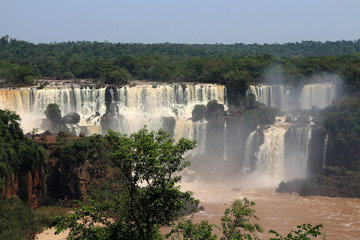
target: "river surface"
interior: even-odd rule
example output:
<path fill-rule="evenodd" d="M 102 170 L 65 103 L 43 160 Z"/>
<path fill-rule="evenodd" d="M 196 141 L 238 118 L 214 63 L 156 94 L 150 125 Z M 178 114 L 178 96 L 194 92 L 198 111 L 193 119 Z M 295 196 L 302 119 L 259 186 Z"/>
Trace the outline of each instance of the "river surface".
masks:
<path fill-rule="evenodd" d="M 200 183 L 182 183 L 182 190 L 189 190 L 193 191 L 196 198 L 201 200 L 200 206 L 203 206 L 205 210 L 199 212 L 194 215 L 194 221 L 208 220 L 212 223 L 220 225 L 220 219 L 223 215 L 225 208 L 230 207 L 233 200 L 245 197 L 256 203 L 255 209 L 257 215 L 260 219 L 260 225 L 264 228 L 264 232 L 259 238 L 266 239 L 275 235 L 267 233 L 271 228 L 284 236 L 293 228 L 303 223 L 311 223 L 313 226 L 322 223 L 324 227 L 320 231 L 326 234 L 326 239 L 334 240 L 353 239 L 360 239 L 360 199 L 344 198 L 333 198 L 317 196 L 306 197 L 302 197 L 295 193 L 291 194 L 286 193 L 282 194 L 278 193 L 272 188 L 256 188 L 248 189 L 237 186 L 233 182 L 228 184 Z"/>
<path fill-rule="evenodd" d="M 331 240 L 340 240 L 349 239 L 353 240 L 360 239 L 360 199 L 342 198 L 333 198 L 317 196 L 307 197 L 302 197 L 297 194 L 279 194 L 272 188 L 254 188 L 248 189 L 237 185 L 233 182 L 225 184 L 213 183 L 193 182 L 191 183 L 182 183 L 182 190 L 190 190 L 194 192 L 194 196 L 200 200 L 200 206 L 204 206 L 204 210 L 194 214 L 194 222 L 199 222 L 203 219 L 220 226 L 220 219 L 223 215 L 225 208 L 230 207 L 232 200 L 246 197 L 256 203 L 255 209 L 257 215 L 260 219 L 260 225 L 264 228 L 264 233 L 258 237 L 262 239 L 268 239 L 275 236 L 268 233 L 271 228 L 284 236 L 293 228 L 303 223 L 311 223 L 313 226 L 321 223 L 325 227 L 320 231 L 326 234 L 326 239 Z M 53 239 L 65 239 L 67 232 L 57 236 L 53 235 L 54 230 L 50 229 L 38 235 L 38 240 Z M 217 231 L 218 236 L 221 236 L 220 231 Z M 167 232 L 168 228 L 162 231 Z"/>

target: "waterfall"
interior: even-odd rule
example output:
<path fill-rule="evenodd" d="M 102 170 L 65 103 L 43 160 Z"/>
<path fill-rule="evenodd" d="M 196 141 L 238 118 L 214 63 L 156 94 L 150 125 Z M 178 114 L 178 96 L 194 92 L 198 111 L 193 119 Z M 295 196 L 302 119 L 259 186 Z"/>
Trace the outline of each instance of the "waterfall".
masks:
<path fill-rule="evenodd" d="M 225 121 L 224 126 L 224 140 L 223 155 L 223 160 L 225 160 L 226 162 L 227 158 L 227 125 Z"/>
<path fill-rule="evenodd" d="M 202 120 L 202 121 L 195 122 L 194 131 L 194 139 L 198 141 L 198 143 L 197 152 L 203 154 L 205 153 L 206 149 L 205 140 L 206 142 L 206 130 L 207 122 L 206 120 Z"/>
<path fill-rule="evenodd" d="M 295 178 L 303 178 L 307 177 L 307 169 L 308 161 L 310 153 L 311 131 L 311 126 L 295 126 L 290 127 L 286 133 L 285 140 L 286 138 L 285 149 L 285 177 L 287 180 Z"/>
<path fill-rule="evenodd" d="M 264 174 L 268 176 L 273 180 L 278 181 L 282 180 L 283 175 L 284 171 L 284 138 L 286 130 L 285 128 L 272 126 L 264 131 L 264 143 L 259 147 L 259 151 L 255 154 L 256 160 L 255 164 L 256 168 L 255 172 L 259 173 Z"/>
<path fill-rule="evenodd" d="M 24 131 L 30 131 L 33 127 L 38 127 L 45 116 L 44 112 L 48 104 L 55 103 L 59 105 L 63 115 L 76 111 L 80 116 L 80 121 L 78 125 L 67 125 L 67 128 L 76 134 L 83 132 L 87 135 L 97 133 L 106 134 L 108 129 L 127 134 L 133 133 L 146 125 L 148 129 L 156 131 L 161 128 L 170 133 L 175 141 L 183 137 L 198 141 L 198 147 L 191 153 L 202 153 L 217 168 L 223 168 L 220 164 L 225 164 L 235 169 L 234 165 L 240 167 L 242 175 L 251 174 L 266 176 L 273 182 L 299 177 L 307 177 L 307 167 L 309 158 L 311 137 L 311 126 L 299 126 L 285 122 L 285 118 L 278 118 L 275 124 L 266 127 L 260 126 L 250 134 L 237 125 L 229 122 L 200 120 L 202 121 L 192 122 L 192 111 L 196 105 L 205 105 L 210 101 L 215 100 L 227 109 L 226 90 L 224 86 L 213 84 L 145 84 L 143 85 L 95 88 L 91 87 L 77 88 L 46 88 L 42 89 L 28 88 L 14 90 L 6 89 L 0 89 L 0 108 L 16 111 L 23 119 L 22 126 L 29 125 Z M 249 92 L 253 93 L 258 101 L 285 111 L 300 106 L 307 109 L 312 106 L 323 107 L 331 103 L 335 96 L 335 87 L 332 83 L 325 84 L 311 84 L 305 85 L 298 89 L 282 85 L 264 85 L 250 86 Z M 325 165 L 328 136 L 324 140 L 323 165 Z"/>
<path fill-rule="evenodd" d="M 326 156 L 327 152 L 328 140 L 328 134 L 327 134 L 324 140 L 323 156 L 322 163 L 322 167 L 325 168 L 326 166 Z"/>
<path fill-rule="evenodd" d="M 297 108 L 310 109 L 314 106 L 321 109 L 331 105 L 331 103 L 335 98 L 335 84 L 331 83 L 316 83 L 312 84 L 307 84 L 299 88 L 283 85 L 251 85 L 249 89 L 249 93 L 254 94 L 256 101 L 272 107 L 277 108 L 280 110 L 289 110 Z"/>
<path fill-rule="evenodd" d="M 255 135 L 256 137 L 257 130 L 256 130 L 252 132 L 251 132 L 248 137 L 246 143 L 244 160 L 243 160 L 241 169 L 243 174 L 246 174 L 252 171 L 253 170 L 252 163 L 254 157 L 256 146 Z"/>
<path fill-rule="evenodd" d="M 63 116 L 71 112 L 77 112 L 80 116 L 81 121 L 80 121 L 79 125 L 84 126 L 92 126 L 99 123 L 99 117 L 106 113 L 105 96 L 105 88 L 96 89 L 87 87 L 89 88 L 52 88 L 38 89 L 32 88 L 16 90 L 2 89 L 0 91 L 0 108 L 17 112 L 22 119 L 21 123 L 25 131 L 29 131 L 33 128 L 40 128 L 41 121 L 45 117 L 44 112 L 49 103 L 54 103 L 58 104 Z"/>
<path fill-rule="evenodd" d="M 110 106 L 111 111 L 115 114 L 114 121 L 111 128 L 128 134 L 141 128 L 145 125 L 152 130 L 156 130 L 163 127 L 164 124 L 162 120 L 164 117 L 169 118 L 173 118 L 175 122 L 174 133 L 174 138 L 186 137 L 192 139 L 194 138 L 194 128 L 196 124 L 189 120 L 192 116 L 192 111 L 196 104 L 207 105 L 208 101 L 215 100 L 221 104 L 225 104 L 225 87 L 213 84 L 183 85 L 174 85 L 143 85 L 132 87 L 127 86 L 116 88 L 112 94 L 112 100 Z M 199 124 L 203 127 L 207 125 Z"/>
<path fill-rule="evenodd" d="M 331 105 L 331 103 L 335 98 L 335 86 L 334 84 L 326 83 L 327 84 L 321 83 L 317 83 L 319 84 L 308 84 L 303 87 L 300 96 L 300 107 L 303 109 L 311 109 L 313 105 L 314 106 L 317 107 L 321 109 Z"/>
<path fill-rule="evenodd" d="M 280 109 L 281 110 L 286 110 L 290 108 L 292 104 L 293 101 L 291 93 L 292 93 L 292 88 L 288 86 L 282 85 L 256 85 L 258 86 L 251 85 L 250 88 L 250 93 L 254 94 L 255 96 L 255 100 L 268 106 L 269 106 Z"/>
<path fill-rule="evenodd" d="M 129 134 L 138 130 L 146 125 L 149 130 L 156 130 L 163 128 L 168 129 L 176 140 L 182 137 L 198 140 L 201 153 L 205 151 L 205 142 L 207 121 L 202 121 L 194 123 L 191 120 L 193 107 L 198 104 L 206 105 L 208 101 L 215 100 L 227 109 L 225 86 L 213 84 L 169 84 L 153 85 L 147 84 L 143 85 L 101 88 L 86 87 L 78 88 L 68 87 L 38 89 L 34 88 L 12 89 L 0 89 L 0 109 L 8 109 L 17 112 L 22 118 L 22 124 L 29 125 L 24 131 L 29 131 L 35 127 L 39 128 L 42 121 L 45 117 L 44 112 L 49 103 L 58 103 L 63 116 L 73 111 L 80 115 L 80 121 L 78 125 L 68 125 L 69 129 L 74 133 L 78 134 L 82 132 L 89 134 L 97 133 L 106 134 L 109 127 L 118 132 Z M 108 91 L 108 95 L 105 99 L 106 91 Z"/>
<path fill-rule="evenodd" d="M 284 148 L 285 150 L 284 138 L 287 128 L 279 126 L 269 126 L 265 129 L 260 130 L 263 131 L 264 139 L 260 146 L 255 146 L 261 142 L 255 140 L 257 139 L 256 135 L 257 131 L 252 132 L 249 136 L 246 145 L 246 151 L 244 161 L 242 165 L 244 166 L 243 172 L 246 173 L 253 172 L 251 173 L 255 175 L 264 177 L 274 182 L 282 181 L 284 173 Z"/>

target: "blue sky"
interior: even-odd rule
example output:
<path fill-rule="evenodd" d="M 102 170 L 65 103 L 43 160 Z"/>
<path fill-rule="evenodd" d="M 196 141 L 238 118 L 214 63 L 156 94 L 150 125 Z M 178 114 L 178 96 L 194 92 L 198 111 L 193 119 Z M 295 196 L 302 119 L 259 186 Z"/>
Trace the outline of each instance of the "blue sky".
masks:
<path fill-rule="evenodd" d="M 161 43 L 165 42 L 178 43 L 276 43 L 294 42 L 305 40 L 323 41 L 354 40 L 360 39 L 360 0 L 234 0 L 0 0 L 0 36 L 8 35 L 11 37 L 36 43 L 45 42 L 82 41 L 103 41 L 129 43 Z"/>

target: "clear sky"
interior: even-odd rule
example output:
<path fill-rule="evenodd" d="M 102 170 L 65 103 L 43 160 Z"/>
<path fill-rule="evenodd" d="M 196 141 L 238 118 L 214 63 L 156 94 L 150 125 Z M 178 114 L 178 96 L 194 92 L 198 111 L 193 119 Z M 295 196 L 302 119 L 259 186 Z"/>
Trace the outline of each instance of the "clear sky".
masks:
<path fill-rule="evenodd" d="M 276 43 L 294 42 L 305 40 L 323 41 L 354 40 L 360 39 L 360 0 L 0 0 L 0 36 L 8 35 L 11 37 L 36 43 L 45 42 L 82 41 L 103 41 L 129 43 L 161 43 L 165 42 L 178 43 Z"/>

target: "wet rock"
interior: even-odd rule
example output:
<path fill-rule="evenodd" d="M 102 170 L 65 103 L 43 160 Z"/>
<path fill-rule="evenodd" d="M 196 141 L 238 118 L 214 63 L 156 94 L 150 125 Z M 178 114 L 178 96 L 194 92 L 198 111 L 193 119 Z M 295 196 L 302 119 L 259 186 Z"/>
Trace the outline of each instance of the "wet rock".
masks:
<path fill-rule="evenodd" d="M 80 116 L 79 114 L 75 112 L 70 112 L 72 113 L 69 113 L 63 117 L 62 116 L 62 121 L 66 124 L 77 124 L 80 120 Z"/>

